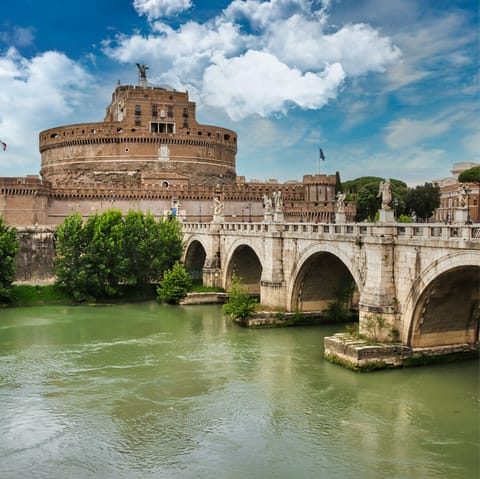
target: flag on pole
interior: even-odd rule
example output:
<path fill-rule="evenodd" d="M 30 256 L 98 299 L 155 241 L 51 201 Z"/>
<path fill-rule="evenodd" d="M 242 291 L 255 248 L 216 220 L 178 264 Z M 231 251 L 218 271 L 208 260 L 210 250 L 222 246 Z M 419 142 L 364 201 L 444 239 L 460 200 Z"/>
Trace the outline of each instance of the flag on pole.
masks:
<path fill-rule="evenodd" d="M 325 161 L 325 156 L 323 151 L 321 147 L 319 150 L 319 158 L 323 161 Z"/>
<path fill-rule="evenodd" d="M 7 147 L 7 144 L 1 140 L 0 141 L 1 146 L 3 149 L 3 151 L 5 151 Z"/>

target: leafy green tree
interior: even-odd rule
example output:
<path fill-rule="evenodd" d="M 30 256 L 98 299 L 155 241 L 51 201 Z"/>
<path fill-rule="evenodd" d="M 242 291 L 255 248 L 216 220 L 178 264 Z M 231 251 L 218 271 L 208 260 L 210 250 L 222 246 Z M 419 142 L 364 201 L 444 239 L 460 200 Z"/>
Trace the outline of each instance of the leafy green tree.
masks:
<path fill-rule="evenodd" d="M 464 183 L 475 182 L 480 183 L 480 166 L 476 166 L 462 172 L 459 176 L 458 179 L 459 182 Z"/>
<path fill-rule="evenodd" d="M 111 209 L 99 215 L 91 216 L 86 223 L 84 229 L 88 242 L 85 249 L 84 267 L 88 275 L 90 289 L 94 297 L 109 297 L 121 295 L 122 290 L 122 284 L 127 272 L 127 265 L 128 261 L 123 253 L 123 222 L 121 210 Z"/>
<path fill-rule="evenodd" d="M 84 223 L 80 214 L 71 215 L 57 229 L 57 255 L 56 266 L 57 282 L 74 300 L 81 301 L 121 295 L 125 290 L 125 286 L 133 286 L 137 290 L 141 290 L 160 280 L 164 272 L 172 267 L 181 257 L 183 245 L 180 225 L 175 219 L 156 222 L 152 215 L 148 214 L 129 212 L 123 220 L 120 210 L 110 210 L 99 215 L 92 216 Z"/>
<path fill-rule="evenodd" d="M 78 212 L 67 217 L 62 224 L 57 227 L 56 234 L 57 238 L 56 251 L 55 271 L 57 278 L 57 284 L 71 297 L 78 301 L 82 301 L 93 298 L 89 293 L 90 278 L 88 273 L 87 262 L 85 255 L 86 247 L 89 241 L 83 228 L 83 220 Z"/>
<path fill-rule="evenodd" d="M 15 277 L 15 257 L 18 250 L 18 241 L 16 229 L 5 224 L 3 219 L 0 215 L 0 302 L 9 302 L 13 300 L 13 296 L 12 283 Z"/>
<path fill-rule="evenodd" d="M 178 304 L 180 300 L 186 297 L 188 292 L 192 286 L 192 280 L 185 268 L 177 261 L 170 270 L 165 271 L 164 275 L 157 288 L 157 296 L 160 301 L 171 304 Z"/>
<path fill-rule="evenodd" d="M 160 277 L 163 273 L 163 272 L 171 269 L 176 262 L 181 258 L 183 250 L 183 240 L 181 228 L 181 224 L 174 218 L 169 218 L 160 221 L 157 225 L 157 240 L 155 244 L 155 254 L 158 262 L 156 268 L 156 272 L 158 272 Z"/>
<path fill-rule="evenodd" d="M 223 306 L 223 311 L 233 319 L 244 319 L 252 316 L 255 312 L 256 299 L 249 295 L 240 278 L 234 276 L 232 279 L 232 286 L 228 296 L 228 300 Z"/>
<path fill-rule="evenodd" d="M 423 185 L 419 185 L 414 188 L 409 190 L 406 200 L 407 209 L 410 213 L 415 212 L 417 217 L 426 220 L 433 214 L 434 210 L 440 206 L 440 188 L 430 183 L 426 183 Z"/>
<path fill-rule="evenodd" d="M 125 283 L 140 289 L 148 287 L 150 284 L 158 282 L 161 277 L 164 270 L 161 258 L 158 252 L 161 248 L 159 231 L 163 226 L 158 224 L 150 213 L 144 214 L 140 212 L 129 211 L 124 220 L 123 253 L 127 261 Z M 176 254 L 174 259 L 179 259 L 180 255 Z"/>
<path fill-rule="evenodd" d="M 350 197 L 354 199 L 357 208 L 356 221 L 362 221 L 366 219 L 373 220 L 377 211 L 381 208 L 381 197 L 378 197 L 379 185 L 384 179 L 379 177 L 367 176 L 344 182 L 342 184 L 343 191 Z M 397 216 L 405 212 L 406 204 L 406 198 L 408 191 L 407 185 L 402 180 L 391 179 L 392 199 L 391 207 L 394 208 L 394 198 L 397 202 L 395 209 Z"/>

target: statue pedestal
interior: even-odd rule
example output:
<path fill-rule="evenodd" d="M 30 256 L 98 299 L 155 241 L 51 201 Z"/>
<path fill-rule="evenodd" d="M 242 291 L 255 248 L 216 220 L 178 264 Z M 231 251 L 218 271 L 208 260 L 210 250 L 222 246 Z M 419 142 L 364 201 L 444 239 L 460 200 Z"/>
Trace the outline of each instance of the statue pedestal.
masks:
<path fill-rule="evenodd" d="M 345 212 L 336 212 L 335 215 L 335 223 L 338 224 L 342 224 L 346 223 L 346 216 Z"/>
<path fill-rule="evenodd" d="M 379 212 L 379 222 L 382 223 L 394 223 L 395 221 L 394 212 L 395 211 L 391 210 L 380 209 Z"/>
<path fill-rule="evenodd" d="M 465 224 L 467 224 L 466 223 L 468 219 L 468 213 L 466 208 L 456 208 L 454 211 L 454 223 Z"/>
<path fill-rule="evenodd" d="M 284 222 L 284 213 L 282 212 L 275 212 L 273 217 L 273 221 L 276 222 Z"/>
<path fill-rule="evenodd" d="M 264 223 L 271 223 L 273 219 L 273 214 L 271 213 L 265 213 L 264 216 Z"/>
<path fill-rule="evenodd" d="M 224 215 L 222 214 L 214 214 L 213 219 L 213 223 L 223 223 L 224 221 Z"/>

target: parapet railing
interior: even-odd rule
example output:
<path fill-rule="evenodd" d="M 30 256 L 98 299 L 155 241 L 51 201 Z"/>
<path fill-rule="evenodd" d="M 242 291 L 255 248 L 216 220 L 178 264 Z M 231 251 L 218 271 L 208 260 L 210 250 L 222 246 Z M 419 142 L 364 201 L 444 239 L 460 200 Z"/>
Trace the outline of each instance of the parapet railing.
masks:
<path fill-rule="evenodd" d="M 307 235 L 330 236 L 338 235 L 356 237 L 368 236 L 372 237 L 393 236 L 399 239 L 458 239 L 480 241 L 480 224 L 467 225 L 430 223 L 398 224 L 363 223 L 348 224 L 279 223 L 251 222 L 224 222 L 222 223 L 184 223 L 183 228 L 184 233 L 208 233 L 214 229 L 223 233 L 229 233 L 242 234 L 251 236 L 275 231 L 290 235 Z"/>

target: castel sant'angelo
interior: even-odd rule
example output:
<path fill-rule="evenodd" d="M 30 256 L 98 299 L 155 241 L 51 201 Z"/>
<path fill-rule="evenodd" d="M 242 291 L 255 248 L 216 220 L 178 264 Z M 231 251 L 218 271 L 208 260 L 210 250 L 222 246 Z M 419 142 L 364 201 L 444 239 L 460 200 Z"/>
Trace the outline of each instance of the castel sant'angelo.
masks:
<path fill-rule="evenodd" d="M 188 92 L 182 92 L 166 87 L 153 86 L 148 83 L 145 65 L 137 65 L 139 72 L 139 85 L 118 85 L 113 93 L 111 103 L 107 106 L 104 121 L 55 127 L 39 133 L 39 146 L 41 157 L 40 179 L 37 175 L 0 178 L 0 212 L 9 224 L 17 226 L 38 225 L 57 225 L 68 215 L 78 211 L 85 217 L 114 207 L 123 211 L 134 210 L 149 211 L 157 217 L 174 214 L 184 221 L 208 222 L 213 218 L 215 205 L 221 204 L 222 217 L 226 221 L 250 222 L 265 221 L 265 202 L 276 196 L 282 199 L 282 217 L 285 221 L 332 222 L 335 209 L 335 175 L 305 175 L 302 182 L 294 181 L 279 183 L 275 180 L 246 182 L 244 177 L 236 175 L 237 136 L 235 132 L 224 128 L 196 123 L 196 104 L 189 100 Z M 347 218 L 353 216 L 347 204 Z"/>

